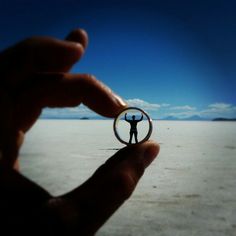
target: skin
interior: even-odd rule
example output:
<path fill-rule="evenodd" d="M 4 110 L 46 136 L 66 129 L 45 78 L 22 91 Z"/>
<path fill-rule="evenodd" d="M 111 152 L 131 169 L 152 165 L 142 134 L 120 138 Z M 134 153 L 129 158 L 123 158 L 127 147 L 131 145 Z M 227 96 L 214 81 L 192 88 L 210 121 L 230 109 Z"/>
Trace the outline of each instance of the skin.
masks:
<path fill-rule="evenodd" d="M 69 34 L 64 41 L 48 37 L 36 37 L 27 39 L 0 53 L 0 105 L 1 109 L 0 122 L 0 212 L 1 231 L 11 233 L 17 232 L 17 234 L 32 235 L 31 227 L 37 233 L 50 233 L 50 235 L 93 235 L 116 210 L 130 197 L 145 169 L 155 158 L 160 150 L 157 143 L 150 141 L 140 144 L 131 145 L 120 150 L 107 160 L 85 183 L 73 190 L 60 196 L 53 196 L 44 189 L 25 177 L 20 172 L 17 160 L 20 147 L 28 130 L 34 125 L 44 107 L 74 107 L 82 103 L 101 115 L 108 117 L 115 117 L 126 105 L 121 98 L 116 95 L 107 87 L 93 76 L 86 74 L 68 74 L 70 69 L 83 55 L 88 43 L 88 36 L 84 30 L 76 29 Z"/>

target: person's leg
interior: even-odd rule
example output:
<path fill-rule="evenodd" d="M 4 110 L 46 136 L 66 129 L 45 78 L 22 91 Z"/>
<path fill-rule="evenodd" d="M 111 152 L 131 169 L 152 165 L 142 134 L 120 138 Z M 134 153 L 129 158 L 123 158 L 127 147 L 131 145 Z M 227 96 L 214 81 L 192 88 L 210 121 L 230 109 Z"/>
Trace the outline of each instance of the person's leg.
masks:
<path fill-rule="evenodd" d="M 139 133 L 135 132 L 134 131 L 135 142 L 138 143 L 137 134 Z"/>
<path fill-rule="evenodd" d="M 130 137 L 129 144 L 133 143 L 132 142 L 133 133 L 134 132 L 130 131 Z"/>

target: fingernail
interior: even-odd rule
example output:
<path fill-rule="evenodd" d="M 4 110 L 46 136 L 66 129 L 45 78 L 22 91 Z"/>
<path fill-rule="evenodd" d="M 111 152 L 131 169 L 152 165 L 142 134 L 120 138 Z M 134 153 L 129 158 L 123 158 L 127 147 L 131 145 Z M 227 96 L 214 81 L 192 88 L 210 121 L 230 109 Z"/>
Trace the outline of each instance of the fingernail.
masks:
<path fill-rule="evenodd" d="M 71 54 L 70 54 L 72 59 L 74 60 L 78 60 L 84 53 L 84 49 L 85 50 L 83 46 L 79 43 L 73 42 L 69 42 L 71 46 L 69 47 L 73 50 L 71 50 Z"/>
<path fill-rule="evenodd" d="M 84 46 L 80 43 L 74 42 L 72 42 L 76 48 L 78 48 L 80 50 L 84 51 L 85 50 Z"/>
<path fill-rule="evenodd" d="M 113 94 L 117 104 L 120 106 L 125 107 L 127 107 L 127 104 L 122 98 L 115 94 Z"/>
<path fill-rule="evenodd" d="M 144 164 L 145 168 L 151 164 L 151 163 L 155 158 L 158 155 L 159 151 L 159 145 L 157 143 L 151 142 L 153 143 L 149 143 L 146 148 L 143 155 L 143 160 L 142 160 Z"/>

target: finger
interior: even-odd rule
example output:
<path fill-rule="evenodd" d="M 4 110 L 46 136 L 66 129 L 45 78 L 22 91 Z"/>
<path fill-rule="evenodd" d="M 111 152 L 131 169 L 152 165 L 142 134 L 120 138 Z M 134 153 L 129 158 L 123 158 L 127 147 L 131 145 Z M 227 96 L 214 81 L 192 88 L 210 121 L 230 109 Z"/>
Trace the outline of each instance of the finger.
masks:
<path fill-rule="evenodd" d="M 46 72 L 50 71 L 57 72 L 55 71 L 63 72 L 69 70 L 72 65 L 81 58 L 84 52 L 84 47 L 79 41 L 75 42 L 70 41 L 60 40 L 48 37 L 37 37 L 26 40 L 25 45 L 28 48 L 29 56 L 33 57 L 33 61 L 35 69 Z M 29 55 L 32 54 L 34 55 Z"/>
<path fill-rule="evenodd" d="M 19 108 L 17 112 L 18 122 L 22 123 L 18 126 L 24 126 L 25 118 L 21 114 L 27 114 L 27 117 L 33 119 L 40 114 L 41 107 L 73 107 L 82 103 L 99 114 L 108 117 L 115 117 L 120 111 L 126 107 L 126 103 L 101 82 L 90 75 L 85 75 L 77 74 L 73 75 L 69 74 L 64 74 L 46 73 L 44 74 L 39 74 L 33 79 L 29 79 L 19 90 L 16 99 Z M 22 122 L 18 117 L 23 117 Z M 31 116 L 29 113 L 32 111 Z"/>
<path fill-rule="evenodd" d="M 65 72 L 69 70 L 75 62 L 79 60 L 84 53 L 85 37 L 78 38 L 77 41 L 60 40 L 48 37 L 35 37 L 26 40 L 5 51 L 0 54 L 0 70 L 3 79 L 5 77 L 9 79 L 4 81 L 6 84 L 15 85 L 21 81 L 34 72 Z"/>
<path fill-rule="evenodd" d="M 159 151 L 159 146 L 154 142 L 149 141 L 142 144 L 129 146 L 118 152 L 113 156 L 111 161 L 106 162 L 103 166 L 99 168 L 91 178 L 87 182 L 77 189 L 66 195 L 62 196 L 62 198 L 68 201 L 73 207 L 73 208 L 78 210 L 77 220 L 74 219 L 72 227 L 83 235 L 93 235 L 116 210 L 121 205 L 129 198 L 135 188 L 145 169 L 155 158 Z"/>
<path fill-rule="evenodd" d="M 80 43 L 83 47 L 84 49 L 87 48 L 88 42 L 88 36 L 85 30 L 81 29 L 76 29 L 72 31 L 71 31 L 67 37 L 66 36 L 66 40 L 74 42 L 76 42 Z"/>

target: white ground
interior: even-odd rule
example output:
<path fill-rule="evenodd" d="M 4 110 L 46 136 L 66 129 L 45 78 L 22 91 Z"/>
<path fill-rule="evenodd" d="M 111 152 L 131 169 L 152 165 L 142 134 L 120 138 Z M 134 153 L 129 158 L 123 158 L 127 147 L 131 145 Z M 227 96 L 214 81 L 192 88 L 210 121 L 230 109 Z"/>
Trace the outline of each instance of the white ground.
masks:
<path fill-rule="evenodd" d="M 147 169 L 134 194 L 104 226 L 96 235 L 101 236 L 111 235 L 120 236 L 132 235 L 139 236 L 147 235 L 174 236 L 206 236 L 236 236 L 236 123 L 230 122 L 185 122 L 163 121 L 154 123 L 154 133 L 152 137 L 161 144 L 161 152 L 158 159 Z M 24 174 L 38 183 L 55 195 L 63 193 L 76 187 L 88 178 L 98 166 L 114 153 L 116 149 L 122 147 L 114 137 L 112 129 L 112 121 L 40 120 L 29 134 L 21 152 L 21 169 Z"/>

